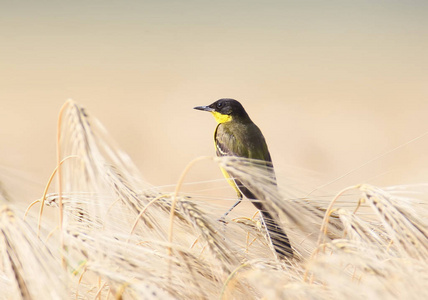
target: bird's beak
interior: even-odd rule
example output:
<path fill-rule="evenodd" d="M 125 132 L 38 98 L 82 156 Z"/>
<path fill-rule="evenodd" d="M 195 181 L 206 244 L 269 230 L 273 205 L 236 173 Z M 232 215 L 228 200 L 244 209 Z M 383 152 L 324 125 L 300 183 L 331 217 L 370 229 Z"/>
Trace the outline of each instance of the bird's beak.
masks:
<path fill-rule="evenodd" d="M 194 107 L 194 109 L 205 111 L 211 112 L 215 110 L 214 109 L 208 106 L 196 106 L 198 107 Z"/>

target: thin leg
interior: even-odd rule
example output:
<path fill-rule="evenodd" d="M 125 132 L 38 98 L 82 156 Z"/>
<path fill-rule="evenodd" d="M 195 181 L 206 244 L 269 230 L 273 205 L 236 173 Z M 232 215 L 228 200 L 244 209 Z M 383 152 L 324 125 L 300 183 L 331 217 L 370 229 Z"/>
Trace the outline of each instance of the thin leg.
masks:
<path fill-rule="evenodd" d="M 224 218 L 242 201 L 242 197 L 240 198 L 239 198 L 237 202 L 221 217 Z"/>
<path fill-rule="evenodd" d="M 225 221 L 224 220 L 227 215 L 242 201 L 242 197 L 243 196 L 239 197 L 238 201 L 225 213 L 223 215 L 219 220 L 221 222 L 225 223 Z"/>

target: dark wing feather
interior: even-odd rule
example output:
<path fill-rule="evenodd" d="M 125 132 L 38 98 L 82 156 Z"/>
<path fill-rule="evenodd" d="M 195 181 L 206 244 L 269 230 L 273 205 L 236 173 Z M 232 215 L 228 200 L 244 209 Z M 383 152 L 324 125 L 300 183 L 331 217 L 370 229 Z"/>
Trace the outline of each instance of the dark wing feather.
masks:
<path fill-rule="evenodd" d="M 222 140 L 223 139 L 215 139 L 216 153 L 216 155 L 220 157 L 223 156 L 238 156 L 230 149 L 232 148 L 227 147 Z"/>
<path fill-rule="evenodd" d="M 264 138 L 260 130 L 254 123 L 244 124 L 229 122 L 231 123 L 223 123 L 218 125 L 214 135 L 216 147 L 216 152 L 218 156 L 234 156 L 246 158 L 257 159 L 269 162 L 271 162 L 271 158 Z"/>
<path fill-rule="evenodd" d="M 255 159 L 265 162 L 265 164 L 273 179 L 275 180 L 275 176 L 271 159 L 268 148 L 262 133 L 254 123 L 241 124 L 241 123 L 230 122 L 228 123 L 222 123 L 217 126 L 214 134 L 216 151 L 217 156 L 235 156 L 244 158 Z M 252 198 L 249 192 L 245 193 L 240 184 L 235 180 L 240 189 L 247 198 Z"/>

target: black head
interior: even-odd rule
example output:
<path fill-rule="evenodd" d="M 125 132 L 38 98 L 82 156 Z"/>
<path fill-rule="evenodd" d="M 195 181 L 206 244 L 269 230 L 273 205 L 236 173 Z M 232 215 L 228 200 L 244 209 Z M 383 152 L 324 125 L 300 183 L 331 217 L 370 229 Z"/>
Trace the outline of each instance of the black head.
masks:
<path fill-rule="evenodd" d="M 214 115 L 229 116 L 234 119 L 250 119 L 244 108 L 237 100 L 227 98 L 223 98 L 216 101 L 208 106 L 200 106 L 193 108 L 195 109 L 207 111 L 212 112 Z"/>

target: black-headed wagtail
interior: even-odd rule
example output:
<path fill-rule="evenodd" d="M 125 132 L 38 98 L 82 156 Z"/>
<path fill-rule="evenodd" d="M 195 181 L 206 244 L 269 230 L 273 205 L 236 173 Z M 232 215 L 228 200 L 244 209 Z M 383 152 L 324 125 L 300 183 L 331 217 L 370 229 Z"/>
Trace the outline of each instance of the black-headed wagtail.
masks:
<path fill-rule="evenodd" d="M 273 178 L 275 178 L 271 157 L 264 137 L 261 131 L 252 121 L 241 104 L 237 100 L 225 98 L 226 99 L 220 99 L 207 106 L 198 106 L 194 109 L 212 112 L 218 124 L 215 130 L 214 137 L 217 156 L 232 156 L 260 160 L 267 166 L 270 171 Z M 262 199 L 257 200 L 254 194 L 251 190 L 251 186 L 245 186 L 240 179 L 235 176 L 231 177 L 226 170 L 222 169 L 223 174 L 236 191 L 239 199 L 225 215 L 240 203 L 244 194 L 254 205 L 261 213 L 266 228 L 275 250 L 280 258 L 288 257 L 289 258 L 293 256 L 293 252 L 287 235 L 282 229 L 270 212 L 266 208 Z"/>

